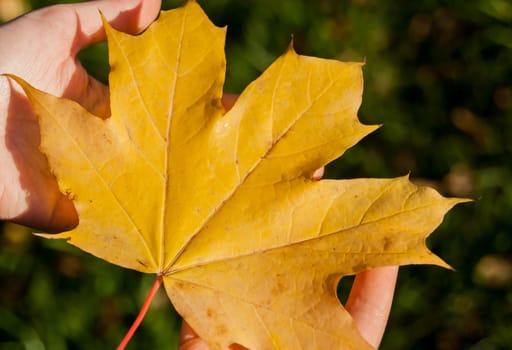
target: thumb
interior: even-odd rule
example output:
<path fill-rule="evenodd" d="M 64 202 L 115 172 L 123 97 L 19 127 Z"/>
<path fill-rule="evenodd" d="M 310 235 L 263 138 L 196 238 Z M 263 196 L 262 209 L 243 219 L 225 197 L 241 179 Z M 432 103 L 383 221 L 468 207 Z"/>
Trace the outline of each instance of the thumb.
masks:
<path fill-rule="evenodd" d="M 398 266 L 386 266 L 363 271 L 357 274 L 352 287 L 349 297 L 345 306 L 346 310 L 351 314 L 362 336 L 372 345 L 377 348 L 381 342 L 388 319 L 393 298 L 398 272 Z"/>
<path fill-rule="evenodd" d="M 92 44 L 105 40 L 105 32 L 103 28 L 103 24 L 99 13 L 101 12 L 108 22 L 115 28 L 120 31 L 134 34 L 139 32 L 146 28 L 158 15 L 161 5 L 161 0 L 98 0 L 78 4 L 68 5 L 75 13 L 77 20 L 77 27 L 81 34 L 77 36 L 74 49 L 75 53 Z"/>

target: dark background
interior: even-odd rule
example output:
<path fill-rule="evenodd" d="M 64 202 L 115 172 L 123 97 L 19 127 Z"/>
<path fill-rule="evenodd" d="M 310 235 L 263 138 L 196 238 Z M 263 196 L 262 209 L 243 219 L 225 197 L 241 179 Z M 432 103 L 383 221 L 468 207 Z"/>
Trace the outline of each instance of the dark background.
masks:
<path fill-rule="evenodd" d="M 394 306 L 381 349 L 512 349 L 512 177 L 512 125 L 512 2 L 508 0 L 452 1 L 303 0 L 269 1 L 199 0 L 216 25 L 228 25 L 226 91 L 238 93 L 287 48 L 292 33 L 297 52 L 321 57 L 360 61 L 365 59 L 365 88 L 360 118 L 365 124 L 385 124 L 327 168 L 327 177 L 340 178 L 365 177 L 395 177 L 410 173 L 413 181 L 430 184 L 447 196 L 473 197 L 475 202 L 456 206 L 428 241 L 429 246 L 458 271 L 454 272 L 431 266 L 401 267 Z M 135 317 L 154 278 L 108 264 L 61 242 L 49 241 L 32 236 L 28 228 L 4 223 L 0 239 L 0 349 L 99 349 L 115 347 Z M 179 322 L 163 290 L 153 302 L 151 309 L 129 348 L 167 349 L 176 343 Z M 99 44 L 80 54 L 83 64 L 95 75 L 106 82 L 108 72 L 106 44 Z M 16 11 L 9 12 L 6 5 L 11 2 L 23 11 L 66 1 L 18 0 L 0 0 L 0 20 L 11 18 Z M 164 1 L 164 9 L 174 7 L 182 1 Z M 343 299 L 350 281 L 345 279 L 340 290 Z"/>

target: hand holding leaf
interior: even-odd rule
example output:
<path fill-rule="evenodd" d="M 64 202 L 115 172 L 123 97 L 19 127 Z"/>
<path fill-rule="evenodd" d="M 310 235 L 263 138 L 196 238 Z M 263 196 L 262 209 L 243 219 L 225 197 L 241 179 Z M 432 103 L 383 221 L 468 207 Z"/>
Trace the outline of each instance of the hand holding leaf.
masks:
<path fill-rule="evenodd" d="M 0 73 L 9 73 L 17 75 L 34 86 L 52 94 L 74 100 L 93 113 L 105 117 L 110 114 L 108 88 L 87 74 L 76 58 L 79 51 L 85 47 L 104 39 L 105 35 L 99 11 L 118 29 L 136 34 L 154 20 L 160 7 L 160 0 L 136 0 L 122 1 L 102 0 L 84 3 L 48 7 L 25 15 L 0 27 Z M 77 225 L 78 220 L 72 202 L 59 192 L 54 176 L 50 173 L 46 159 L 39 151 L 40 133 L 37 119 L 26 96 L 4 76 L 0 76 L 0 219 L 9 220 L 50 232 L 68 230 Z"/>
<path fill-rule="evenodd" d="M 76 229 L 49 238 L 64 238 L 82 249 L 118 265 L 161 276 L 168 295 L 178 312 L 212 348 L 224 348 L 235 342 L 253 349 L 290 348 L 343 348 L 362 349 L 371 347 L 358 332 L 350 315 L 341 307 L 334 291 L 341 277 L 379 266 L 419 263 L 447 265 L 424 246 L 425 237 L 440 223 L 446 211 L 463 200 L 444 198 L 432 189 L 414 186 L 406 177 L 393 179 L 311 180 L 314 171 L 335 159 L 377 127 L 361 125 L 356 116 L 362 96 L 362 64 L 299 56 L 290 48 L 242 93 L 232 109 L 226 114 L 221 104 L 225 64 L 223 49 L 225 31 L 212 25 L 197 4 L 191 1 L 178 10 L 166 12 L 144 33 L 136 37 L 117 32 L 106 23 L 112 72 L 110 76 L 111 118 L 102 119 L 90 114 L 77 103 L 40 92 L 18 78 L 39 116 L 42 149 L 58 179 L 60 190 L 72 197 L 81 221 Z"/>

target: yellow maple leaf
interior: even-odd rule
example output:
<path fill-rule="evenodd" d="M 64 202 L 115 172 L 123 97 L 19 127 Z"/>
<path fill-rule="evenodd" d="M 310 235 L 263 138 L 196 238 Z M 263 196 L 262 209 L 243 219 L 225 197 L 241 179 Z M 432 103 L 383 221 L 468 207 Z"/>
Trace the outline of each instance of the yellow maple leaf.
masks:
<path fill-rule="evenodd" d="M 359 334 L 351 318 L 336 299 L 336 286 L 340 278 L 372 267 L 409 264 L 446 264 L 425 247 L 425 237 L 439 225 L 445 213 L 462 199 L 445 198 L 430 188 L 414 186 L 406 176 L 394 179 L 310 180 L 313 172 L 342 154 L 378 126 L 364 126 L 356 118 L 362 95 L 362 65 L 297 55 L 291 47 L 243 92 L 233 108 L 225 114 L 221 104 L 225 67 L 224 47 L 225 29 L 214 26 L 194 1 L 189 1 L 184 7 L 163 13 L 142 35 L 134 36 L 118 32 L 105 23 L 111 64 L 110 85 L 112 117 L 103 119 L 93 116 L 75 102 L 48 95 L 15 78 L 23 86 L 40 120 L 42 147 L 62 191 L 72 197 L 81 221 L 74 230 L 45 238 L 62 238 L 86 251 L 120 266 L 162 276 L 165 289 L 176 309 L 213 348 L 223 348 L 234 342 L 253 349 L 358 349 L 371 348 Z"/>

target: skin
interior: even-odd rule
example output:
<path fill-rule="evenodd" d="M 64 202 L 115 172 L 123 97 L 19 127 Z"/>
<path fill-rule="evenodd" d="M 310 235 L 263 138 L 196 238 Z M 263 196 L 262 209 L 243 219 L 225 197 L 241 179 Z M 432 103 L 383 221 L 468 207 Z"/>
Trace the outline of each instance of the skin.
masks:
<path fill-rule="evenodd" d="M 62 96 L 76 101 L 95 114 L 106 117 L 110 114 L 108 88 L 89 75 L 75 58 L 78 52 L 89 45 L 105 40 L 99 10 L 115 28 L 130 33 L 140 32 L 157 17 L 161 4 L 159 0 L 103 0 L 83 3 L 48 7 L 25 15 L 0 27 L 0 73 L 9 73 L 19 76 L 37 88 L 58 96 Z M 78 224 L 78 218 L 72 202 L 64 195 L 59 192 L 55 179 L 49 170 L 46 159 L 39 151 L 39 129 L 36 118 L 25 95 L 20 88 L 6 77 L 0 77 L 0 219 L 14 222 L 48 232 L 60 232 L 71 229 Z M 398 267 L 384 267 L 362 272 L 357 275 L 346 305 L 361 333 L 369 343 L 376 347 L 380 344 L 389 315 L 398 271 Z M 207 344 L 199 338 L 184 321 L 179 350 L 208 349 Z M 226 95 L 223 101 L 227 110 L 232 107 L 237 95 Z M 324 169 L 319 169 L 313 176 L 317 179 L 321 178 Z M 232 349 L 242 349 L 238 345 Z"/>

